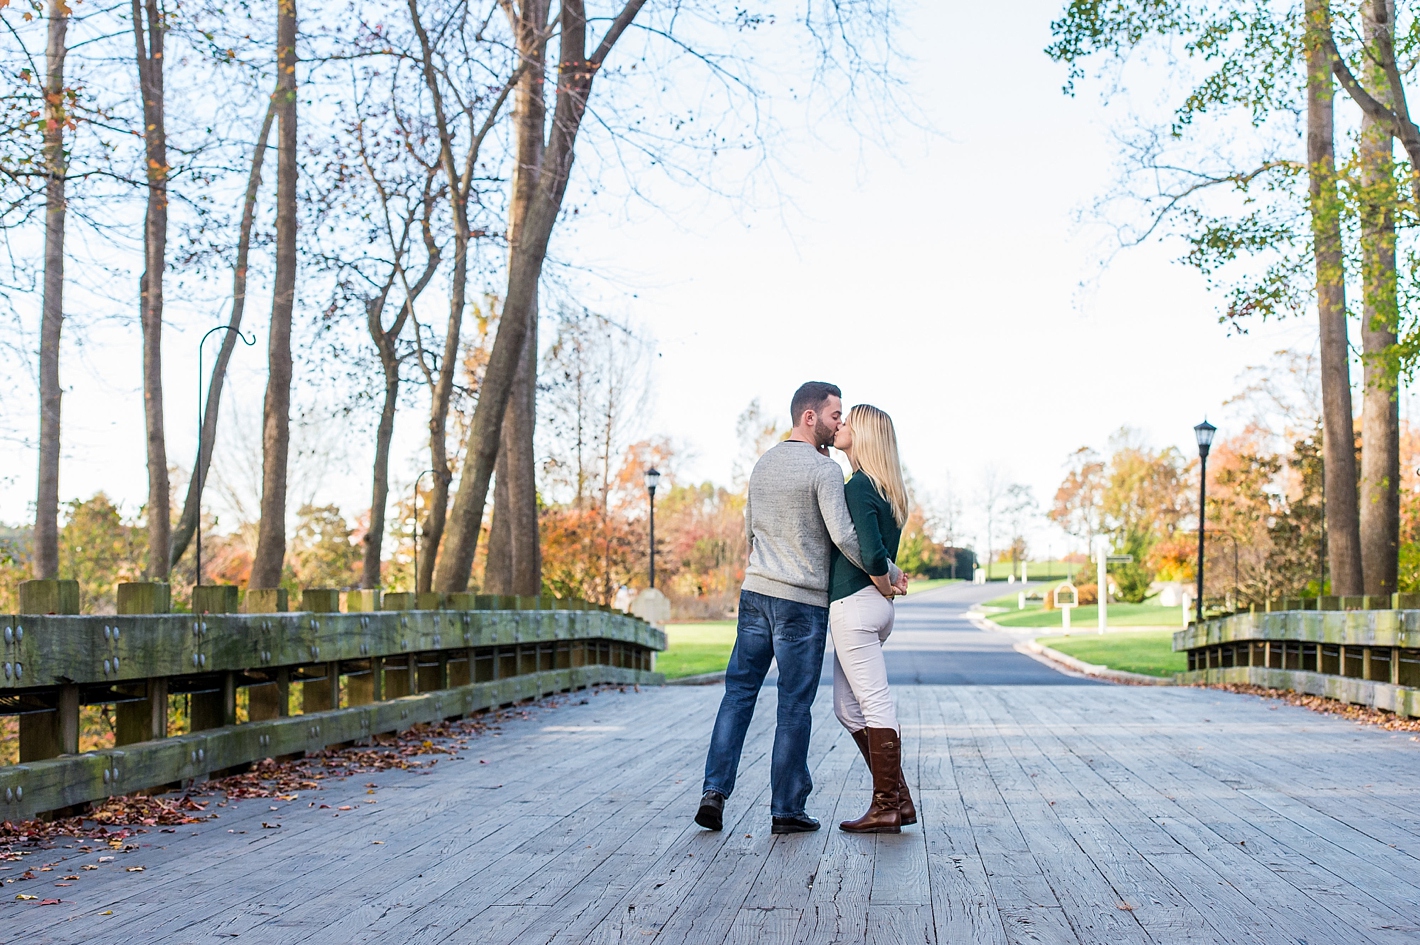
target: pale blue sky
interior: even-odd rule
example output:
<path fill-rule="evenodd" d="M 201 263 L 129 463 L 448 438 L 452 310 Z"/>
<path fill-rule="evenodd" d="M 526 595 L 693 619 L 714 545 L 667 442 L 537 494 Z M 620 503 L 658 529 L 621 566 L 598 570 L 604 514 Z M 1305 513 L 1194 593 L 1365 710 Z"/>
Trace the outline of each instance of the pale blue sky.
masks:
<path fill-rule="evenodd" d="M 799 381 L 826 378 L 842 385 L 848 402 L 871 401 L 896 417 L 905 462 L 921 487 L 940 494 L 949 476 L 967 507 L 988 464 L 1033 487 L 1043 504 L 1052 496 L 1068 454 L 1081 445 L 1099 446 L 1122 424 L 1193 453 L 1191 427 L 1206 414 L 1229 432 L 1222 402 L 1239 389 L 1238 374 L 1282 347 L 1312 347 L 1311 322 L 1254 325 L 1251 335 L 1229 337 L 1198 275 L 1172 262 L 1178 248 L 1149 246 L 1120 253 L 1102 270 L 1108 235 L 1076 219 L 1113 180 L 1111 126 L 1126 117 L 1101 105 L 1097 86 L 1086 82 L 1074 100 L 1061 94 L 1063 71 L 1043 55 L 1056 0 L 1001 6 L 955 1 L 922 4 L 904 14 L 907 94 L 927 128 L 897 119 L 884 139 L 862 144 L 854 129 L 826 120 L 806 129 L 802 113 L 783 108 L 778 200 L 725 201 L 646 177 L 656 208 L 612 188 L 574 194 L 586 207 L 573 239 L 556 247 L 567 261 L 612 277 L 589 282 L 588 302 L 640 325 L 655 342 L 653 391 L 644 432 L 668 434 L 685 450 L 682 475 L 727 481 L 737 452 L 735 418 L 753 397 L 781 412 Z M 136 329 L 107 323 L 65 356 L 63 499 L 105 490 L 134 511 L 145 497 Z M 167 371 L 170 458 L 185 465 L 192 454 L 195 325 L 216 317 L 188 312 L 194 330 L 170 331 Z M 352 514 L 368 502 L 369 449 L 356 442 L 335 468 L 299 471 L 292 501 L 335 501 Z M 263 378 L 265 303 L 252 303 L 258 347 L 239 351 L 233 377 L 252 434 Z M 0 482 L 0 522 L 24 520 L 34 493 L 34 453 L 17 449 Z M 255 444 L 224 433 L 226 478 L 240 481 Z M 399 442 L 412 452 L 421 440 L 419 410 L 402 414 Z M 395 470 L 406 483 L 427 464 L 413 456 Z"/>

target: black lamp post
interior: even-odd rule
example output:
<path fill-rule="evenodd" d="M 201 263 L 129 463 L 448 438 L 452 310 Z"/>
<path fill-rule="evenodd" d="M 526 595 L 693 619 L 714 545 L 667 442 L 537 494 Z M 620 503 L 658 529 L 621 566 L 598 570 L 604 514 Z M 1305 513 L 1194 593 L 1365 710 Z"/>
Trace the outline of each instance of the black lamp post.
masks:
<path fill-rule="evenodd" d="M 644 473 L 644 480 L 649 498 L 649 536 L 650 540 L 649 559 L 649 585 L 653 590 L 655 586 L 655 554 L 654 501 L 655 493 L 662 474 L 652 466 Z"/>
<path fill-rule="evenodd" d="M 233 332 L 246 345 L 251 346 L 255 344 L 256 338 L 254 334 L 249 337 L 230 325 L 219 325 L 206 332 L 199 341 L 197 366 L 198 396 L 198 436 L 197 467 L 194 471 L 197 478 L 197 513 L 195 527 L 195 574 L 194 587 L 200 587 L 202 579 L 201 546 L 201 500 L 204 484 L 204 432 L 206 406 L 204 398 L 203 381 L 203 347 L 208 337 L 219 331 Z"/>
<path fill-rule="evenodd" d="M 413 511 L 413 539 L 414 561 L 414 591 L 419 593 L 419 533 L 418 510 L 417 505 L 419 484 L 424 476 L 435 473 L 434 469 L 429 469 L 420 473 L 416 480 L 412 499 Z"/>
<path fill-rule="evenodd" d="M 1197 622 L 1201 623 L 1203 619 L 1204 607 L 1203 599 L 1204 579 L 1205 512 L 1206 508 L 1206 465 L 1207 459 L 1216 428 L 1205 420 L 1194 427 L 1200 458 L 1200 492 L 1198 558 L 1196 601 Z"/>

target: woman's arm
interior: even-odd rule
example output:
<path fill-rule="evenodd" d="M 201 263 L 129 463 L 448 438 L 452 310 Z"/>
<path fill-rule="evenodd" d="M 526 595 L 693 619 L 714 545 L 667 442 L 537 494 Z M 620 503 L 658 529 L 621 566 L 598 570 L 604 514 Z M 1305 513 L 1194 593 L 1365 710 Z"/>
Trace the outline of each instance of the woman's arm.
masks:
<path fill-rule="evenodd" d="M 845 498 L 858 540 L 863 569 L 872 579 L 881 576 L 891 586 L 890 559 L 883 539 L 877 504 L 873 502 L 875 491 L 869 481 L 855 477 L 845 487 Z"/>

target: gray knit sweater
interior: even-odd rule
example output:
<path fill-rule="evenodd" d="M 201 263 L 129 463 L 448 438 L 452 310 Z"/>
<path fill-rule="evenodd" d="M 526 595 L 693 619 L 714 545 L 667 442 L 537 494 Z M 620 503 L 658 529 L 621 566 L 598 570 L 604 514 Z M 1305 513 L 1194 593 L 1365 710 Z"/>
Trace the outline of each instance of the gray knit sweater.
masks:
<path fill-rule="evenodd" d="M 828 600 L 831 542 L 854 564 L 862 568 L 858 539 L 845 500 L 844 479 L 840 466 L 804 441 L 787 440 L 774 446 L 758 460 L 750 477 L 745 515 L 750 554 L 742 589 L 774 597 L 827 608 Z"/>

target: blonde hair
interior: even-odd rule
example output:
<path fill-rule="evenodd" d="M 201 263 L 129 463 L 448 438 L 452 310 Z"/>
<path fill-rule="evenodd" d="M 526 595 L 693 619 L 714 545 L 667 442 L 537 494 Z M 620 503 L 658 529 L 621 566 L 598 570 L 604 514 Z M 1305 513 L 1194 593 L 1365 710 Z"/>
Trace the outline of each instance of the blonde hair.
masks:
<path fill-rule="evenodd" d="M 853 439 L 851 463 L 855 471 L 860 470 L 866 474 L 878 492 L 890 504 L 896 524 L 901 527 L 907 520 L 909 505 L 907 491 L 900 463 L 894 425 L 889 415 L 880 409 L 866 404 L 858 404 L 851 409 L 848 419 Z"/>

